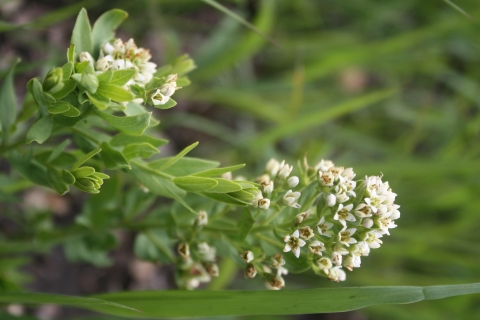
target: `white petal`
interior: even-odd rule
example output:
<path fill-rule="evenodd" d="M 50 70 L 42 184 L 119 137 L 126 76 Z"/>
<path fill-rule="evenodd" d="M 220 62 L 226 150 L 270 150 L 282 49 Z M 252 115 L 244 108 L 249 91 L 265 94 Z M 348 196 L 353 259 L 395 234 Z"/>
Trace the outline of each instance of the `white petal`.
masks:
<path fill-rule="evenodd" d="M 295 247 L 297 248 L 293 249 L 293 252 L 296 257 L 299 258 L 300 253 L 300 249 L 299 247 Z"/>
<path fill-rule="evenodd" d="M 299 230 L 297 230 L 293 232 L 292 237 L 298 238 L 299 236 Z"/>

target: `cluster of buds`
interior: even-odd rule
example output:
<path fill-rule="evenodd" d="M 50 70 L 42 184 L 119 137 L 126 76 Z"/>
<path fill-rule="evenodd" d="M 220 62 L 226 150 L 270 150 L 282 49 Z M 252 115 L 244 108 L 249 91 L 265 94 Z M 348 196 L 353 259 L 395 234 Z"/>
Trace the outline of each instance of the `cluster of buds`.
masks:
<path fill-rule="evenodd" d="M 257 178 L 261 186 L 261 189 L 252 201 L 252 206 L 265 210 L 269 208 L 271 199 L 276 196 L 278 192 L 284 191 L 286 189 L 295 188 L 299 183 L 299 178 L 296 176 L 290 176 L 294 166 L 287 164 L 283 160 L 281 163 L 274 159 L 271 159 L 266 166 L 265 173 L 261 176 Z M 290 206 L 298 209 L 300 206 L 297 202 L 301 194 L 300 192 L 294 192 L 288 189 L 281 199 L 281 203 L 286 206 Z"/>
<path fill-rule="evenodd" d="M 140 48 L 137 47 L 133 39 L 123 42 L 120 38 L 116 38 L 113 43 L 107 42 L 101 47 L 100 56 L 98 60 L 94 62 L 92 57 L 87 53 L 80 54 L 80 61 L 83 59 L 90 60 L 96 71 L 99 73 L 109 70 L 116 70 L 133 69 L 137 71 L 136 76 L 126 85 L 134 84 L 138 84 L 143 86 L 151 80 L 156 71 L 156 64 L 149 61 L 151 59 L 151 55 L 148 49 Z M 85 54 L 85 57 L 81 55 Z"/>
<path fill-rule="evenodd" d="M 202 283 L 206 283 L 210 282 L 212 277 L 219 277 L 219 270 L 218 266 L 215 262 L 216 258 L 216 249 L 205 242 L 199 242 L 193 252 L 190 252 L 190 246 L 185 243 L 180 243 L 177 248 L 179 256 L 179 262 L 177 265 L 177 277 L 176 277 L 179 287 L 190 290 L 197 288 Z"/>
<path fill-rule="evenodd" d="M 285 286 L 285 282 L 282 275 L 288 275 L 288 270 L 284 268 L 285 262 L 281 254 L 276 254 L 270 258 L 263 261 L 264 265 L 257 261 L 256 266 L 253 262 L 254 258 L 254 254 L 250 251 L 246 251 L 239 255 L 247 264 L 245 268 L 245 278 L 254 278 L 257 274 L 257 268 L 259 268 L 265 281 L 266 287 L 271 290 L 279 290 Z M 276 272 L 275 272 L 271 269 L 276 269 Z"/>
<path fill-rule="evenodd" d="M 318 223 L 310 226 L 305 225 L 309 215 L 309 211 L 298 214 L 295 218 L 294 224 L 297 228 L 292 234 L 285 237 L 285 252 L 292 252 L 298 259 L 302 247 L 306 247 L 315 258 L 314 268 L 318 270 L 332 281 L 343 281 L 347 277 L 342 267 L 351 271 L 355 268 L 360 267 L 362 256 L 368 256 L 371 249 L 379 248 L 382 243 L 380 239 L 385 234 L 389 235 L 389 229 L 397 227 L 394 221 L 400 217 L 399 206 L 394 203 L 396 194 L 391 191 L 388 182 L 382 182 L 382 177 L 378 176 L 365 177 L 364 181 L 354 181 L 355 174 L 351 168 L 335 167 L 331 161 L 322 160 L 316 167 L 318 180 L 318 190 L 322 192 L 317 207 Z"/>
<path fill-rule="evenodd" d="M 61 170 L 60 175 L 61 178 L 64 183 L 73 185 L 79 189 L 87 193 L 96 194 L 100 192 L 99 189 L 103 184 L 103 179 L 109 179 L 110 177 L 104 173 L 98 172 L 92 167 L 86 166 L 76 168 L 69 171 L 67 170 Z"/>

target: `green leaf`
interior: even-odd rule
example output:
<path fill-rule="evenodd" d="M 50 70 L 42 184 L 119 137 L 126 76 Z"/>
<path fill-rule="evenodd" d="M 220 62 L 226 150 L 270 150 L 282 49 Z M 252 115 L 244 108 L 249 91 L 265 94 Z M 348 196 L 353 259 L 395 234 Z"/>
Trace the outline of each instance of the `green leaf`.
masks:
<path fill-rule="evenodd" d="M 52 94 L 52 96 L 56 99 L 60 99 L 65 97 L 70 93 L 76 88 L 77 83 L 76 81 L 71 79 L 68 79 L 63 81 L 64 86 L 58 91 Z"/>
<path fill-rule="evenodd" d="M 116 313 L 112 309 L 117 308 L 129 310 L 131 315 L 137 315 L 140 311 L 121 304 L 114 303 L 100 299 L 83 297 L 68 296 L 64 295 L 52 294 L 34 293 L 22 292 L 10 293 L 2 292 L 0 295 L 0 302 L 4 304 L 14 304 L 12 303 L 21 304 L 32 305 L 53 304 L 69 306 L 81 308 L 92 308 L 99 312 L 110 313 Z"/>
<path fill-rule="evenodd" d="M 111 84 L 101 83 L 100 84 L 96 92 L 97 93 L 112 100 L 119 102 L 126 102 L 130 101 L 134 99 L 134 96 L 128 91 L 119 86 Z"/>
<path fill-rule="evenodd" d="M 409 286 L 357 287 L 306 289 L 271 291 L 266 290 L 248 291 L 244 290 L 214 291 L 145 291 L 109 293 L 94 296 L 95 298 L 104 299 L 115 303 L 126 304 L 131 307 L 142 310 L 142 316 L 147 318 L 202 317 L 251 315 L 284 315 L 344 312 L 363 308 L 375 305 L 412 303 L 427 300 L 441 299 L 466 294 L 476 294 L 480 292 L 480 282 L 471 284 L 423 287 Z M 133 312 L 122 309 L 111 309 L 110 314 L 126 316 L 134 316 Z M 185 305 L 195 305 L 195 308 L 185 308 Z"/>
<path fill-rule="evenodd" d="M 34 141 L 41 144 L 47 140 L 50 136 L 52 130 L 53 124 L 51 117 L 47 115 L 37 120 L 28 131 L 26 135 L 26 143 L 29 144 Z"/>
<path fill-rule="evenodd" d="M 255 220 L 254 220 L 251 212 L 248 208 L 244 208 L 242 211 L 242 216 L 239 222 L 240 231 L 239 240 L 243 241 L 248 235 L 252 229 L 255 222 Z"/>
<path fill-rule="evenodd" d="M 191 192 L 198 192 L 210 189 L 216 186 L 219 183 L 215 180 L 210 178 L 197 177 L 193 176 L 188 176 L 184 177 L 178 177 L 172 180 L 176 185 L 184 190 Z"/>
<path fill-rule="evenodd" d="M 64 101 L 60 101 L 48 107 L 48 109 L 49 113 L 54 114 L 62 114 L 63 116 L 70 117 L 77 117 L 80 115 L 80 111 L 76 108 L 70 104 Z"/>
<path fill-rule="evenodd" d="M 41 116 L 48 116 L 48 104 L 47 102 L 45 93 L 43 91 L 42 84 L 37 80 L 39 79 L 35 78 L 31 80 L 30 80 L 27 86 L 33 95 L 35 100 L 37 103 L 39 110 Z"/>
<path fill-rule="evenodd" d="M 130 165 L 127 160 L 122 153 L 114 149 L 108 144 L 108 143 L 104 142 L 100 144 L 102 151 L 100 154 L 106 168 L 112 170 L 116 170 L 124 168 L 131 169 Z"/>
<path fill-rule="evenodd" d="M 74 66 L 73 62 L 68 62 L 62 66 L 62 78 L 64 81 L 69 79 L 73 71 L 74 67 Z"/>
<path fill-rule="evenodd" d="M 77 18 L 73 31 L 72 35 L 71 42 L 75 47 L 75 51 L 78 56 L 82 52 L 89 52 L 91 55 L 93 52 L 93 43 L 90 23 L 88 19 L 87 11 L 83 7 Z"/>
<path fill-rule="evenodd" d="M 231 172 L 242 168 L 246 165 L 244 164 L 241 164 L 237 165 L 228 167 L 212 169 L 200 172 L 193 174 L 196 176 L 204 177 L 208 177 L 219 176 L 225 173 Z"/>
<path fill-rule="evenodd" d="M 200 194 L 211 199 L 225 203 L 230 204 L 241 206 L 246 206 L 250 204 L 249 202 L 243 201 L 233 197 L 233 196 L 223 193 L 216 193 L 200 192 Z"/>
<path fill-rule="evenodd" d="M 107 109 L 110 103 L 110 99 L 107 98 L 98 94 L 99 93 L 91 94 L 87 92 L 86 93 L 89 98 L 91 103 L 96 106 L 99 110 L 103 110 Z"/>
<path fill-rule="evenodd" d="M 62 152 L 66 146 L 70 144 L 71 141 L 68 139 L 64 141 L 53 150 L 48 159 L 47 162 L 49 162 L 49 163 L 56 159 Z"/>
<path fill-rule="evenodd" d="M 72 170 L 74 170 L 78 168 L 84 163 L 97 154 L 103 150 L 100 148 L 93 150 L 83 156 L 73 165 Z"/>
<path fill-rule="evenodd" d="M 67 51 L 67 58 L 68 62 L 73 63 L 75 63 L 75 45 L 71 43 Z"/>
<path fill-rule="evenodd" d="M 92 167 L 85 166 L 78 168 L 70 171 L 74 176 L 76 179 L 83 178 L 87 177 L 95 173 L 95 169 Z"/>
<path fill-rule="evenodd" d="M 198 142 L 196 142 L 188 146 L 175 156 L 160 164 L 160 163 L 151 164 L 151 167 L 158 171 L 161 171 L 171 166 L 176 163 L 176 162 L 182 158 L 198 145 Z"/>
<path fill-rule="evenodd" d="M 68 192 L 69 191 L 69 187 L 68 186 L 63 180 L 59 174 L 56 170 L 51 170 L 51 169 L 47 171 L 47 178 L 52 187 L 58 194 L 62 195 Z"/>
<path fill-rule="evenodd" d="M 161 109 L 169 109 L 173 107 L 177 104 L 176 101 L 174 101 L 171 97 L 165 104 L 161 105 L 152 105 L 156 108 Z"/>
<path fill-rule="evenodd" d="M 97 77 L 99 81 L 99 83 L 109 83 L 113 76 L 113 70 L 107 70 L 97 75 Z"/>
<path fill-rule="evenodd" d="M 114 128 L 125 134 L 129 135 L 138 136 L 142 135 L 145 130 L 149 125 L 151 117 L 151 113 L 146 113 L 133 116 L 129 116 L 119 117 L 111 115 L 107 113 L 102 112 L 98 110 L 94 110 L 94 113 L 104 120 L 110 125 Z"/>
<path fill-rule="evenodd" d="M 218 167 L 220 164 L 220 162 L 196 158 L 183 157 L 169 167 L 162 171 L 166 173 L 175 176 L 188 176 L 200 171 L 204 171 L 210 169 Z M 164 164 L 172 159 L 174 157 L 169 157 L 153 161 L 148 164 L 149 167 L 156 170 Z"/>
<path fill-rule="evenodd" d="M 169 142 L 168 141 L 168 140 L 158 138 L 146 135 L 145 134 L 140 136 L 133 136 L 121 133 L 120 133 L 115 136 L 114 136 L 110 142 L 111 145 L 115 147 L 126 146 L 130 144 L 141 143 L 146 143 L 150 144 L 155 147 L 159 147 Z"/>
<path fill-rule="evenodd" d="M 76 181 L 75 177 L 70 173 L 70 171 L 61 169 L 63 170 L 60 171 L 60 176 L 63 182 L 69 185 L 71 185 L 75 183 Z"/>
<path fill-rule="evenodd" d="M 154 155 L 155 154 L 159 153 L 158 149 L 148 143 L 141 143 L 137 144 L 130 144 L 126 146 L 122 152 L 126 159 L 129 160 L 135 158 L 140 158 L 147 159 Z"/>
<path fill-rule="evenodd" d="M 112 85 L 123 86 L 131 79 L 135 76 L 136 72 L 134 69 L 127 69 L 125 70 L 119 70 L 113 71 L 113 75 L 109 82 Z"/>
<path fill-rule="evenodd" d="M 15 123 L 17 108 L 16 96 L 13 82 L 13 78 L 14 70 L 16 66 L 20 60 L 17 58 L 8 72 L 3 84 L 0 89 L 0 124 L 2 141 L 5 141 L 10 131 L 12 125 Z"/>
<path fill-rule="evenodd" d="M 118 9 L 112 9 L 102 14 L 96 21 L 93 26 L 92 32 L 93 52 L 93 56 L 97 59 L 100 49 L 100 48 L 103 43 L 112 39 L 115 37 L 115 31 L 120 24 L 128 17 L 128 13 L 122 10 Z"/>
<path fill-rule="evenodd" d="M 234 192 L 242 190 L 242 187 L 238 184 L 232 181 L 226 179 L 220 178 L 215 178 L 215 179 L 218 183 L 215 187 L 206 191 L 206 192 L 211 193 L 227 193 Z"/>

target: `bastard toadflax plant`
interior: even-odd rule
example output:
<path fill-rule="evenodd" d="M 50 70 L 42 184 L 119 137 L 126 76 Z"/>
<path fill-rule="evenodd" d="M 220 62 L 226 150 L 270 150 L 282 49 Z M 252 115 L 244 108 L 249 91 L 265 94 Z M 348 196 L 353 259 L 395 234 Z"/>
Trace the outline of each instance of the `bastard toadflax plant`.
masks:
<path fill-rule="evenodd" d="M 190 84 L 187 74 L 196 67 L 187 54 L 164 66 L 158 66 L 147 48 L 138 47 L 134 39 L 120 39 L 113 32 L 128 15 L 122 10 L 112 10 L 105 13 L 91 26 L 85 9 L 78 16 L 63 65 L 54 67 L 42 78 L 32 78 L 27 85 L 27 94 L 22 108 L 18 114 L 12 83 L 15 65 L 5 79 L 0 94 L 1 136 L 0 152 L 8 164 L 12 191 L 19 186 L 43 186 L 63 196 L 70 192 L 77 196 L 89 195 L 72 225 L 59 228 L 47 223 L 32 224 L 24 233 L 5 235 L 2 241 L 19 240 L 34 244 L 26 251 L 43 252 L 60 243 L 70 261 L 88 263 L 101 267 L 113 264 L 108 253 L 119 245 L 113 231 L 121 229 L 135 232 L 134 252 L 139 259 L 173 266 L 175 282 L 179 289 L 194 290 L 222 276 L 222 261 L 233 261 L 242 272 L 246 281 L 260 281 L 270 290 L 288 289 L 288 275 L 313 271 L 318 276 L 334 282 L 347 281 L 347 275 L 384 244 L 388 251 L 388 236 L 400 217 L 399 205 L 395 204 L 396 194 L 382 174 L 358 177 L 353 169 L 319 159 L 311 165 L 306 157 L 293 166 L 280 159 L 271 159 L 257 176 L 246 177 L 236 174 L 245 164 L 222 167 L 214 160 L 189 157 L 188 153 L 198 145 L 196 141 L 174 156 L 160 157 L 160 148 L 169 142 L 159 136 L 156 127 L 161 119 L 154 118 L 153 110 L 174 108 L 176 91 Z M 326 300 L 314 309 L 305 309 L 301 303 L 280 311 L 259 307 L 250 310 L 226 309 L 215 303 L 219 297 L 208 292 L 194 293 L 173 290 L 170 297 L 171 306 L 164 305 L 155 309 L 155 302 L 145 305 L 155 293 L 139 302 L 132 294 L 131 300 L 112 294 L 87 299 L 100 305 L 83 305 L 91 309 L 114 314 L 145 311 L 145 316 L 203 316 L 245 314 L 279 314 L 351 310 L 378 303 L 403 303 L 449 296 L 444 289 L 406 287 L 402 289 L 386 288 L 376 291 L 369 288 L 347 288 L 330 293 L 319 289 L 312 293 L 313 297 L 334 297 L 341 303 L 334 305 Z M 27 295 L 9 296 L 0 301 L 24 303 L 55 301 L 60 304 L 75 305 L 71 300 L 45 296 L 39 300 Z M 176 303 L 187 298 L 200 306 L 196 313 L 186 310 L 172 311 Z M 16 282 L 3 275 L 8 291 L 20 289 L 21 280 Z M 240 292 L 231 291 L 232 299 L 250 299 Z M 354 291 L 363 299 L 349 299 L 341 295 Z M 450 295 L 479 291 L 478 286 L 474 286 Z M 260 293 L 266 301 L 274 297 L 267 291 Z M 214 306 L 202 305 L 202 293 Z M 286 291 L 280 297 L 297 294 Z M 159 198 L 172 200 L 158 202 Z"/>

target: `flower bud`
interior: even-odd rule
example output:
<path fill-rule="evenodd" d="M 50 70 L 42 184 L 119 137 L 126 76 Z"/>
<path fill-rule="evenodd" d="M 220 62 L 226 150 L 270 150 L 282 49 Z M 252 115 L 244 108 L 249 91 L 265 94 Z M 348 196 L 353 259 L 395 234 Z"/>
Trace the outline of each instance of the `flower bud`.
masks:
<path fill-rule="evenodd" d="M 190 254 L 189 245 L 185 243 L 180 243 L 177 248 L 177 250 L 179 254 L 182 258 L 186 259 L 190 257 Z"/>
<path fill-rule="evenodd" d="M 63 70 L 60 68 L 52 68 L 47 74 L 43 82 L 42 86 L 44 91 L 51 93 L 55 93 L 62 89 L 64 85 L 63 80 Z"/>
<path fill-rule="evenodd" d="M 291 166 L 282 161 L 281 165 L 280 163 L 280 168 L 277 174 L 278 179 L 279 179 L 282 181 L 286 179 L 289 176 L 293 169 L 293 166 Z"/>
<path fill-rule="evenodd" d="M 279 254 L 275 254 L 271 259 L 271 265 L 273 268 L 277 268 L 277 269 L 282 266 L 286 263 L 284 259 L 283 260 L 283 255 Z"/>
<path fill-rule="evenodd" d="M 111 57 L 112 56 L 107 56 L 101 58 L 96 62 L 95 67 L 97 71 L 105 71 L 111 68 L 111 67 L 113 60 Z"/>
<path fill-rule="evenodd" d="M 301 224 L 310 214 L 310 211 L 308 210 L 306 211 L 301 213 L 295 216 L 295 225 L 297 226 Z"/>
<path fill-rule="evenodd" d="M 326 197 L 326 204 L 330 207 L 331 207 L 335 206 L 337 198 L 336 197 L 334 194 L 328 194 Z"/>
<path fill-rule="evenodd" d="M 267 194 L 268 195 L 272 193 L 274 189 L 274 182 L 271 180 L 263 180 L 265 181 L 261 182 L 261 186 L 263 187 L 263 192 Z"/>
<path fill-rule="evenodd" d="M 85 62 L 86 60 L 93 69 L 94 67 L 94 60 L 92 56 L 91 56 L 89 52 L 81 52 L 79 56 L 80 63 L 81 62 Z"/>
<path fill-rule="evenodd" d="M 252 251 L 246 251 L 239 255 L 245 262 L 249 263 L 254 260 L 254 255 Z"/>
<path fill-rule="evenodd" d="M 206 271 L 210 276 L 214 277 L 218 277 L 219 275 L 219 269 L 217 264 L 213 263 L 208 263 L 204 265 Z"/>
<path fill-rule="evenodd" d="M 328 258 L 324 257 L 326 258 L 322 258 L 318 260 L 317 261 L 317 266 L 322 270 L 324 270 L 328 275 L 328 270 L 332 268 L 332 261 Z"/>
<path fill-rule="evenodd" d="M 279 290 L 284 287 L 285 287 L 285 282 L 283 278 L 279 275 L 275 275 L 267 274 L 266 277 L 266 282 L 265 282 L 268 289 L 273 290 Z"/>
<path fill-rule="evenodd" d="M 323 186 L 329 187 L 333 186 L 334 182 L 334 177 L 332 173 L 328 171 L 327 172 L 323 172 L 319 170 L 318 173 L 318 182 L 320 187 L 325 187 Z"/>
<path fill-rule="evenodd" d="M 270 204 L 270 199 L 264 198 L 259 200 L 258 201 L 258 207 L 263 210 L 267 210 L 269 208 Z"/>
<path fill-rule="evenodd" d="M 168 96 L 164 96 L 160 91 L 158 88 L 156 91 L 150 98 L 154 106 L 158 105 L 162 105 L 168 102 L 169 98 Z"/>
<path fill-rule="evenodd" d="M 256 276 L 257 272 L 253 264 L 250 263 L 246 266 L 245 271 L 245 278 L 254 278 Z"/>
<path fill-rule="evenodd" d="M 280 164 L 277 160 L 272 158 L 273 159 L 270 159 L 266 166 L 266 171 L 272 178 L 276 176 L 280 168 Z"/>
<path fill-rule="evenodd" d="M 299 192 L 292 192 L 292 190 L 289 190 L 284 196 L 282 200 L 283 204 L 287 206 L 290 206 L 296 208 L 300 208 L 300 205 L 296 202 L 299 197 L 300 197 L 301 193 Z"/>
<path fill-rule="evenodd" d="M 374 223 L 374 221 L 370 218 L 364 218 L 362 221 L 362 226 L 368 229 L 372 227 Z"/>
<path fill-rule="evenodd" d="M 286 184 L 288 188 L 295 188 L 299 183 L 299 178 L 297 176 L 293 176 L 291 177 L 287 180 Z"/>
<path fill-rule="evenodd" d="M 200 211 L 199 211 L 197 216 L 196 223 L 199 226 L 203 226 L 207 225 L 208 221 L 208 215 L 206 211 L 202 210 Z"/>
<path fill-rule="evenodd" d="M 176 81 L 178 78 L 177 74 L 171 74 L 167 76 L 165 82 L 167 83 L 176 82 Z"/>

